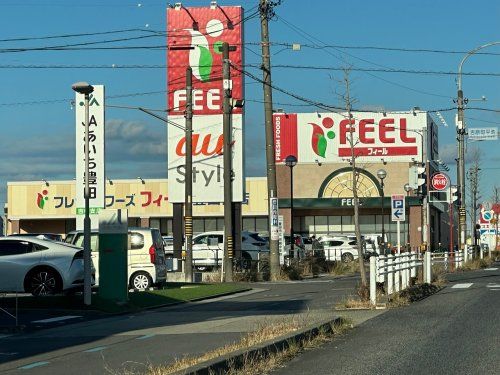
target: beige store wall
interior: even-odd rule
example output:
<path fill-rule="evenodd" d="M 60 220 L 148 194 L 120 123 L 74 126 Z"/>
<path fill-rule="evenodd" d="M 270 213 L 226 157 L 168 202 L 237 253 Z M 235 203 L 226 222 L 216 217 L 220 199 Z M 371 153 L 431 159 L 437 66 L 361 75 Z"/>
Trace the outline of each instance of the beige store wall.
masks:
<path fill-rule="evenodd" d="M 318 194 L 321 186 L 325 180 L 330 174 L 339 169 L 349 167 L 348 163 L 340 164 L 322 164 L 321 166 L 317 164 L 298 164 L 293 168 L 294 182 L 294 198 L 318 198 Z M 385 169 L 388 175 L 384 181 L 384 192 L 386 196 L 394 194 L 406 194 L 403 187 L 408 181 L 409 162 L 392 162 L 385 165 L 381 163 L 360 164 L 360 168 L 364 169 L 376 177 L 378 169 Z M 280 198 L 290 198 L 290 168 L 283 165 L 277 165 L 278 194 Z"/>
<path fill-rule="evenodd" d="M 75 181 L 49 181 L 48 186 L 42 182 L 9 182 L 7 198 L 8 216 L 9 220 L 55 218 L 74 218 L 77 206 L 74 201 L 75 193 Z M 173 206 L 168 200 L 168 181 L 164 179 L 144 179 L 144 183 L 139 180 L 113 180 L 106 184 L 107 205 L 113 203 L 109 208 L 125 208 L 129 210 L 129 217 L 173 217 Z M 254 177 L 246 179 L 246 190 L 249 197 L 248 204 L 242 204 L 243 215 L 267 215 L 267 183 L 265 177 Z M 222 216 L 224 211 L 223 204 L 216 205 L 194 205 L 194 216 Z M 43 204 L 38 204 L 39 197 L 43 200 Z"/>

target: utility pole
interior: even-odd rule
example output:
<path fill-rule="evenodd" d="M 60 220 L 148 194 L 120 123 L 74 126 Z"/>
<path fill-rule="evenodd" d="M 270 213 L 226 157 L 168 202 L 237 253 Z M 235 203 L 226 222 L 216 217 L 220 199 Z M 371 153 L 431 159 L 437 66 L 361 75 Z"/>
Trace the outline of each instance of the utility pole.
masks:
<path fill-rule="evenodd" d="M 465 136 L 466 132 L 464 120 L 463 107 L 464 102 L 463 99 L 463 92 L 460 84 L 458 91 L 458 95 L 457 106 L 458 110 L 457 123 L 458 156 L 458 169 L 457 167 L 460 202 L 459 200 L 459 209 L 460 213 L 465 212 L 466 207 L 465 202 Z M 465 241 L 466 233 L 466 219 L 459 217 L 459 237 L 458 241 L 460 249 L 463 250 L 465 247 L 466 239 Z"/>
<path fill-rule="evenodd" d="M 232 206 L 232 114 L 232 106 L 231 102 L 232 96 L 232 82 L 230 74 L 229 45 L 226 41 L 222 45 L 223 69 L 222 69 L 224 98 L 223 99 L 223 165 L 224 171 L 223 175 L 224 187 L 224 252 L 223 281 L 230 282 L 233 280 L 233 229 L 232 214 L 231 210 Z"/>
<path fill-rule="evenodd" d="M 185 134 L 185 145 L 186 149 L 185 156 L 185 202 L 184 206 L 185 210 L 184 214 L 185 234 L 185 246 L 186 252 L 184 269 L 185 275 L 185 280 L 188 282 L 193 282 L 192 251 L 193 222 L 192 213 L 192 170 L 193 166 L 192 161 L 192 121 L 193 117 L 192 98 L 192 68 L 188 67 L 186 70 L 186 100 L 185 117 L 186 121 Z"/>
<path fill-rule="evenodd" d="M 267 179 L 268 199 L 269 205 L 277 196 L 276 167 L 275 160 L 274 137 L 272 115 L 273 117 L 273 109 L 270 55 L 269 41 L 268 20 L 274 13 L 272 6 L 267 0 L 260 0 L 259 9 L 260 7 L 261 29 L 262 59 L 265 122 Z M 271 280 L 278 280 L 280 272 L 278 240 L 279 240 L 279 233 L 277 233 L 277 225 L 274 229 L 271 216 L 269 221 L 270 247 L 270 264 Z M 270 215 L 272 214 L 270 209 Z"/>

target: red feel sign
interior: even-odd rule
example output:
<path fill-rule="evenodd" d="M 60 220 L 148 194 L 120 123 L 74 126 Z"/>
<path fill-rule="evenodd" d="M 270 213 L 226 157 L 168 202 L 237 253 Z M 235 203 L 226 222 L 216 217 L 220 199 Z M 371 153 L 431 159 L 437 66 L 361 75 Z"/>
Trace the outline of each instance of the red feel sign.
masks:
<path fill-rule="evenodd" d="M 186 67 L 191 66 L 193 74 L 193 111 L 194 115 L 222 114 L 223 91 L 222 86 L 222 55 L 221 48 L 223 41 L 236 48 L 229 53 L 231 63 L 238 67 L 242 66 L 243 33 L 242 22 L 243 7 L 188 7 L 177 7 L 167 10 L 167 43 L 168 47 L 167 58 L 167 78 L 169 115 L 184 114 L 186 99 Z M 232 96 L 239 99 L 243 99 L 243 75 L 238 71 L 231 68 L 232 90 Z M 241 113 L 241 108 L 234 108 L 232 113 Z"/>
<path fill-rule="evenodd" d="M 448 185 L 449 180 L 447 176 L 443 173 L 437 173 L 432 176 L 431 185 L 434 190 L 438 190 L 441 191 L 446 189 Z"/>

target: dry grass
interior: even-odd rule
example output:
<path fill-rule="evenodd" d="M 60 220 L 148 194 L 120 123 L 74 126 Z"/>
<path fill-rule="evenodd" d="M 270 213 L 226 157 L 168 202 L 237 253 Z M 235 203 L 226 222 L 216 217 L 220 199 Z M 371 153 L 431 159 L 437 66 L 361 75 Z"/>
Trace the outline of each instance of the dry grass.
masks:
<path fill-rule="evenodd" d="M 431 271 L 432 277 L 431 282 L 436 285 L 441 286 L 446 285 L 447 281 L 445 277 L 446 271 L 443 264 L 436 264 L 432 265 L 432 269 Z"/>
<path fill-rule="evenodd" d="M 216 272 L 211 272 L 211 273 L 206 275 L 204 278 L 203 282 L 210 283 L 220 283 L 221 281 L 221 272 L 220 270 Z"/>
<path fill-rule="evenodd" d="M 336 309 L 374 309 L 374 307 L 369 300 L 362 300 L 358 298 L 360 297 L 349 296 L 335 305 Z"/>
<path fill-rule="evenodd" d="M 229 344 L 207 352 L 201 356 L 191 357 L 187 356 L 180 359 L 176 359 L 174 363 L 162 366 L 149 366 L 146 375 L 165 375 L 174 373 L 196 365 L 228 354 L 238 350 L 245 349 L 272 339 L 300 329 L 306 326 L 308 322 L 306 316 L 298 316 L 283 321 L 270 324 L 259 325 L 254 331 L 247 333 L 241 337 L 240 341 Z"/>
<path fill-rule="evenodd" d="M 399 307 L 408 306 L 411 302 L 409 297 L 403 294 L 397 293 L 396 292 L 389 300 L 387 304 L 387 307 L 391 308 L 395 308 Z"/>
<path fill-rule="evenodd" d="M 358 260 L 354 260 L 354 261 L 346 263 L 342 262 L 332 262 L 332 263 L 328 270 L 331 275 L 339 276 L 340 275 L 349 275 L 357 273 L 361 272 L 360 271 L 359 262 Z"/>
<path fill-rule="evenodd" d="M 464 271 L 469 271 L 487 268 L 491 266 L 493 262 L 492 258 L 487 257 L 483 259 L 476 258 L 476 259 L 469 260 L 462 265 L 463 266 L 459 268 L 459 270 Z"/>
<path fill-rule="evenodd" d="M 287 349 L 279 352 L 268 355 L 261 353 L 257 356 L 252 358 L 245 358 L 242 368 L 231 367 L 225 374 L 228 375 L 243 375 L 268 374 L 273 370 L 284 365 L 303 351 L 319 347 L 323 344 L 330 341 L 335 337 L 344 333 L 350 328 L 352 328 L 352 321 L 343 319 L 338 323 L 332 324 L 330 333 L 322 329 L 316 336 L 305 339 L 300 342 L 290 341 Z"/>

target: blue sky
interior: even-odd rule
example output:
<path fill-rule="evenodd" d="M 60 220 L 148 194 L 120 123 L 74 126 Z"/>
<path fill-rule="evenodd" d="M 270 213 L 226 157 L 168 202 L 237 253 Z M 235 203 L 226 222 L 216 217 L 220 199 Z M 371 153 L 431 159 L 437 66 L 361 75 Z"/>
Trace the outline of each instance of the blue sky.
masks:
<path fill-rule="evenodd" d="M 119 69 L 111 65 L 165 65 L 166 50 L 81 50 L 9 52 L 4 49 L 52 46 L 151 35 L 146 31 L 132 31 L 125 33 L 57 39 L 0 42 L 0 122 L 2 129 L 0 156 L 0 204 L 5 203 L 6 181 L 73 179 L 75 172 L 74 111 L 71 107 L 71 84 L 82 80 L 106 86 L 107 104 L 162 109 L 166 107 L 166 71 L 162 68 Z M 271 41 L 281 43 L 302 43 L 300 52 L 279 46 L 272 46 L 272 65 L 303 65 L 341 68 L 349 64 L 354 68 L 394 69 L 455 72 L 464 53 L 423 53 L 366 49 L 316 48 L 306 47 L 327 45 L 358 47 L 362 46 L 455 51 L 467 51 L 485 43 L 500 40 L 500 3 L 492 1 L 355 1 L 346 2 L 285 0 L 276 9 L 277 17 L 270 24 Z M 165 32 L 166 1 L 90 0 L 85 2 L 62 0 L 3 0 L 0 5 L 0 39 L 5 39 L 137 29 Z M 107 175 L 111 178 L 166 178 L 166 131 L 163 123 L 136 110 L 107 108 Z M 428 110 L 453 108 L 456 86 L 454 75 L 409 74 L 353 71 L 351 75 L 356 108 L 384 108 L 388 110 L 408 110 L 415 106 Z M 334 79 L 342 77 L 339 71 L 274 68 L 272 81 L 277 86 L 311 99 L 335 105 L 341 105 L 335 93 L 340 88 Z M 263 105 L 250 100 L 262 100 L 262 84 L 246 79 L 246 175 L 265 175 L 264 147 Z M 498 126 L 500 122 L 500 76 L 465 76 L 463 80 L 464 96 L 473 99 L 487 96 L 487 102 L 469 102 L 469 107 L 479 107 L 497 111 L 467 110 L 466 115 L 470 127 Z M 482 196 L 489 198 L 493 185 L 499 184 L 500 151 L 498 142 L 475 143 L 483 150 Z M 440 128 L 440 152 L 453 172 L 456 153 L 454 111 L 441 111 L 449 126 Z M 483 50 L 494 54 L 473 56 L 465 63 L 464 72 L 499 73 L 500 50 L 499 46 Z M 255 16 L 245 23 L 246 64 L 260 64 L 260 47 L 251 43 L 260 41 L 260 24 Z M 165 46 L 165 37 L 161 35 L 142 39 L 102 44 L 106 46 Z M 301 102 L 275 91 L 274 101 L 288 112 L 315 111 L 315 107 L 291 106 Z M 254 12 L 258 0 L 239 2 L 219 1 L 219 5 L 243 5 L 249 16 Z M 182 2 L 186 6 L 206 6 L 210 0 Z M 261 78 L 261 72 L 255 68 L 248 69 Z M 31 65 L 43 65 L 43 69 L 27 68 Z M 48 68 L 55 65 L 67 66 L 59 69 Z M 106 68 L 84 67 L 91 65 L 107 66 Z"/>

